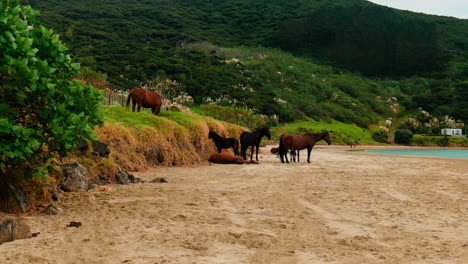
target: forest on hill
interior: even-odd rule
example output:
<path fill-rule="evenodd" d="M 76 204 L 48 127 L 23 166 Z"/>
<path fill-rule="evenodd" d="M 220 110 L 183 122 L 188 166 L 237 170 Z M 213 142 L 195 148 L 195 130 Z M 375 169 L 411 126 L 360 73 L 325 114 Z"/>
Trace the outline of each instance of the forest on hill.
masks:
<path fill-rule="evenodd" d="M 211 103 L 247 108 L 259 114 L 277 118 L 283 123 L 309 117 L 318 120 L 333 119 L 366 127 L 389 120 L 417 114 L 419 108 L 439 118 L 447 115 L 466 122 L 468 115 L 468 55 L 466 47 L 468 40 L 468 20 L 418 14 L 379 6 L 363 0 L 261 0 L 257 1 L 241 0 L 232 1 L 210 0 L 179 1 L 157 0 L 104 0 L 100 1 L 82 0 L 22 0 L 40 11 L 42 23 L 58 32 L 78 61 L 95 71 L 105 74 L 115 89 L 129 89 L 167 79 L 175 82 L 179 93 L 189 95 L 196 105 Z"/>

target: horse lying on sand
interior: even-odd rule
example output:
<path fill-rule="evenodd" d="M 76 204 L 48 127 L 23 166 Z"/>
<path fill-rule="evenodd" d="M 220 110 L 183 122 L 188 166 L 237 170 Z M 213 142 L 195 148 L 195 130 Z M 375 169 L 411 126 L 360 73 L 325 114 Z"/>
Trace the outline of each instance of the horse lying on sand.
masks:
<path fill-rule="evenodd" d="M 130 91 L 126 102 L 126 106 L 128 109 L 131 100 L 132 102 L 132 111 L 135 112 L 135 107 L 137 104 L 137 112 L 140 112 L 141 108 L 141 107 L 146 108 L 151 108 L 154 115 L 157 115 L 160 111 L 160 110 L 162 103 L 161 97 L 159 93 L 157 92 L 150 92 L 145 90 L 141 88 L 137 88 Z"/>
<path fill-rule="evenodd" d="M 220 153 L 212 154 L 210 157 L 208 161 L 212 163 L 223 164 L 258 164 L 258 162 L 254 161 L 248 161 L 239 156 L 235 156 L 231 153 L 223 152 L 224 153 Z"/>

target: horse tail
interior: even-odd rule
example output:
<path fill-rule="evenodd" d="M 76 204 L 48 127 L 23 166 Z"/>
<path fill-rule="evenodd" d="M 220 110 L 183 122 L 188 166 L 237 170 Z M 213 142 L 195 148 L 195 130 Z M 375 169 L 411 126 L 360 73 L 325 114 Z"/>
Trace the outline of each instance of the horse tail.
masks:
<path fill-rule="evenodd" d="M 278 152 L 282 163 L 283 161 L 284 163 L 283 156 L 287 155 L 287 150 L 283 141 L 283 137 L 284 135 L 285 134 L 281 135 L 279 144 L 279 148 Z"/>
<path fill-rule="evenodd" d="M 133 95 L 134 90 L 131 90 L 129 94 L 128 95 L 126 102 L 126 108 L 128 108 L 130 103 L 130 101 Z"/>

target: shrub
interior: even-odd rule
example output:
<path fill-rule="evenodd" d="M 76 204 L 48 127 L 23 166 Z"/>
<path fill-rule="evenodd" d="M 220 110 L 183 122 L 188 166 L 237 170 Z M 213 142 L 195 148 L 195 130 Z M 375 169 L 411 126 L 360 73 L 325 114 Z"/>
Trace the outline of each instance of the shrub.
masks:
<path fill-rule="evenodd" d="M 397 129 L 395 133 L 395 137 L 394 142 L 398 144 L 410 144 L 413 138 L 413 134 L 410 130 L 404 129 Z"/>
<path fill-rule="evenodd" d="M 376 141 L 382 143 L 388 143 L 388 132 L 382 129 L 378 129 L 372 136 L 372 138 Z"/>
<path fill-rule="evenodd" d="M 0 3 L 0 78 L 0 154 L 0 188 L 13 185 L 25 178 L 44 178 L 52 168 L 48 162 L 55 155 L 66 156 L 68 151 L 72 150 L 77 140 L 91 137 L 94 126 L 101 123 L 97 108 L 102 99 L 101 93 L 89 86 L 80 85 L 78 80 L 72 80 L 78 76 L 80 65 L 72 62 L 70 56 L 64 52 L 68 50 L 61 42 L 58 35 L 42 26 L 34 26 L 38 21 L 34 18 L 39 13 L 28 7 L 20 6 L 18 0 L 7 0 Z M 4 195 L 6 190 L 0 190 Z"/>

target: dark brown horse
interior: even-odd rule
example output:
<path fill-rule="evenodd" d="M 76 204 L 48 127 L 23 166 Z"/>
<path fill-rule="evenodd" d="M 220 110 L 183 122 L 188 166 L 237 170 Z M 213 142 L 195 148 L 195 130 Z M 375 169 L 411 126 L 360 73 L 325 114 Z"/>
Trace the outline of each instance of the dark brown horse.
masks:
<path fill-rule="evenodd" d="M 281 162 L 284 163 L 284 158 L 288 164 L 289 162 L 287 158 L 287 153 L 289 149 L 299 151 L 307 148 L 308 153 L 307 162 L 310 163 L 310 156 L 312 149 L 319 140 L 325 140 L 330 146 L 331 142 L 330 136 L 328 132 L 324 132 L 322 133 L 308 133 L 303 135 L 295 134 L 290 133 L 284 134 L 280 137 L 280 145 L 279 150 Z"/>
<path fill-rule="evenodd" d="M 150 92 L 145 90 L 141 88 L 137 88 L 130 91 L 126 102 L 126 106 L 128 109 L 130 102 L 131 99 L 132 103 L 132 111 L 135 112 L 135 106 L 138 105 L 137 111 L 140 112 L 141 108 L 141 107 L 146 108 L 151 108 L 154 115 L 157 115 L 160 111 L 160 110 L 162 103 L 161 97 L 159 93 L 157 92 Z"/>

